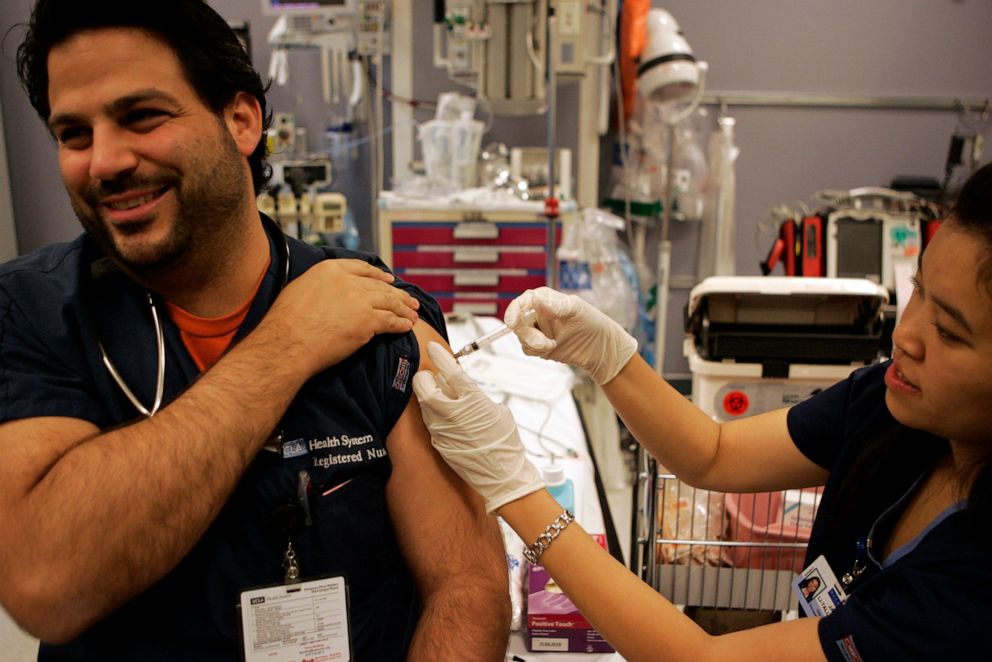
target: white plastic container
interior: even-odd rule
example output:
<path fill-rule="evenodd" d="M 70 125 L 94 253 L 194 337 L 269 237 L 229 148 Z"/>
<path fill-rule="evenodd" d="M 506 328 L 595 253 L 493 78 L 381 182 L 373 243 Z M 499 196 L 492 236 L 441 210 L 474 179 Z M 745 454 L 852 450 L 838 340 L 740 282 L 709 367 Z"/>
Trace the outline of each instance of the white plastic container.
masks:
<path fill-rule="evenodd" d="M 858 365 L 829 365 L 791 364 L 788 378 L 770 378 L 762 376 L 762 365 L 755 363 L 714 362 L 704 360 L 693 350 L 688 356 L 690 370 L 692 374 L 692 401 L 716 421 L 727 421 L 794 405 L 806 399 L 815 393 L 847 377 Z"/>
<path fill-rule="evenodd" d="M 451 137 L 451 122 L 438 120 L 431 120 L 418 126 L 418 133 L 427 177 L 432 184 L 444 187 L 448 186 L 452 178 L 451 167 L 452 162 Z"/>
<path fill-rule="evenodd" d="M 684 340 L 683 353 L 688 359 L 692 378 L 692 400 L 717 421 L 727 421 L 795 404 L 848 376 L 876 351 L 880 329 L 880 307 L 889 298 L 886 289 L 865 279 L 841 279 L 778 277 L 709 277 L 691 290 L 689 302 L 690 335 Z M 784 353 L 767 362 L 740 354 L 745 343 Z M 849 345 L 850 356 L 842 354 Z"/>
<path fill-rule="evenodd" d="M 476 186 L 477 182 L 477 166 L 484 127 L 484 123 L 473 119 L 470 111 L 465 110 L 459 119 L 452 121 L 434 119 L 419 125 L 418 133 L 427 176 L 432 185 L 438 189 L 452 192 Z"/>
<path fill-rule="evenodd" d="M 460 118 L 451 124 L 451 179 L 453 190 L 459 190 L 477 186 L 477 166 L 481 144 L 484 122 L 473 120 L 471 111 L 462 111 Z"/>

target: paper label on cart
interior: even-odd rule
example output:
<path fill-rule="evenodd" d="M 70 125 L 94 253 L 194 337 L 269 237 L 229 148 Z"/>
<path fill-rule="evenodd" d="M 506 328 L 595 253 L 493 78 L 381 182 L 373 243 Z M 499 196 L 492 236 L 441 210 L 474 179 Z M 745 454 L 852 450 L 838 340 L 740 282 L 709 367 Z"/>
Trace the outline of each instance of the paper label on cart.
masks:
<path fill-rule="evenodd" d="M 826 616 L 846 601 L 847 595 L 831 569 L 824 556 L 821 555 L 799 574 L 792 583 L 793 593 L 797 598 L 802 609 L 807 616 Z"/>
<path fill-rule="evenodd" d="M 284 662 L 306 660 L 329 662 L 348 662 L 351 658 L 346 583 L 343 577 L 332 577 L 318 580 L 258 589 L 243 592 L 240 599 L 244 649 L 246 662 Z"/>

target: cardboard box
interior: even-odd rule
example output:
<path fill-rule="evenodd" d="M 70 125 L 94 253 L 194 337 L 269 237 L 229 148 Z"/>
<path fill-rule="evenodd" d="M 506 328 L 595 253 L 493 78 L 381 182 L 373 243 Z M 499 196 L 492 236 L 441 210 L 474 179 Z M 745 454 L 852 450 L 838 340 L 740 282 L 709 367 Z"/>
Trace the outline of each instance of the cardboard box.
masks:
<path fill-rule="evenodd" d="M 610 653 L 615 651 L 581 614 L 541 565 L 531 565 L 529 569 L 527 607 L 527 647 L 530 652 L 561 652 Z M 594 539 L 606 549 L 605 535 L 593 534 Z"/>

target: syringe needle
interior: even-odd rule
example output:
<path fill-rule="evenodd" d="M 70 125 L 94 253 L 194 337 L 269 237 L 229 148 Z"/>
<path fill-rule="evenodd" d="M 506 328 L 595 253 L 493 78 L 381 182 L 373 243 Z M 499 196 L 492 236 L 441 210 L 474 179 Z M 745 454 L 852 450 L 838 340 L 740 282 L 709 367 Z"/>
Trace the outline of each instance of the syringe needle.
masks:
<path fill-rule="evenodd" d="M 453 356 L 457 359 L 469 355 L 480 349 L 488 346 L 500 338 L 512 332 L 511 328 L 503 324 L 466 345 Z"/>
<path fill-rule="evenodd" d="M 454 354 L 454 358 L 458 359 L 471 354 L 481 349 L 490 345 L 499 339 L 509 334 L 514 330 L 505 324 L 502 324 L 495 329 L 484 334 L 475 340 L 466 345 Z M 525 325 L 533 324 L 536 319 L 536 311 L 532 310 L 528 310 L 523 314 L 522 324 Z"/>

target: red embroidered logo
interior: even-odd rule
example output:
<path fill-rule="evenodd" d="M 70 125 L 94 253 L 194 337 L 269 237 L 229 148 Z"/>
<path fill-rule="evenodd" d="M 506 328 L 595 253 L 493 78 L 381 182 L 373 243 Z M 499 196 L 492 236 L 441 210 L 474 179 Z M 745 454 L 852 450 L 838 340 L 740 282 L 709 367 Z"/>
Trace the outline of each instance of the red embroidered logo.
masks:
<path fill-rule="evenodd" d="M 835 641 L 841 653 L 847 662 L 863 662 L 862 658 L 854 643 L 853 635 L 848 635 L 840 639 Z"/>
<path fill-rule="evenodd" d="M 392 383 L 392 388 L 401 392 L 405 392 L 407 388 L 407 384 L 410 373 L 410 361 L 405 357 L 399 357 L 397 370 Z"/>

